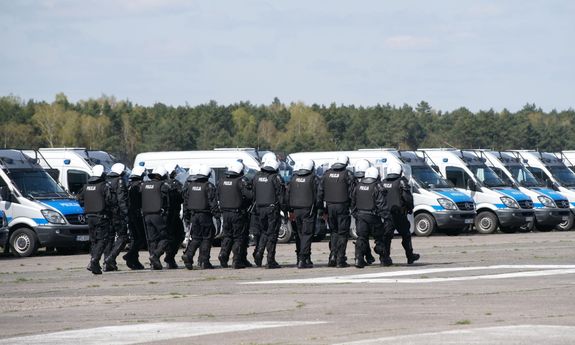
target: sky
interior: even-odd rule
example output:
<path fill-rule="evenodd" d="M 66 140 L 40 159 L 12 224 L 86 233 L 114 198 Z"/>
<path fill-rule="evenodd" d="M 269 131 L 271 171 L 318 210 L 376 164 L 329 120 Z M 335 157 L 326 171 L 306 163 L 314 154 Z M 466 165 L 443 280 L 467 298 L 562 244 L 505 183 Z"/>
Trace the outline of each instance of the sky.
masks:
<path fill-rule="evenodd" d="M 117 0 L 0 0 L 0 96 L 13 95 L 26 99 L 53 101 L 56 93 L 63 92 L 72 102 L 107 95 L 146 106 L 159 102 L 171 105 L 197 105 L 213 100 L 221 104 L 249 101 L 255 104 L 270 104 L 276 96 L 284 103 L 295 102 L 368 106 L 387 103 L 398 106 L 426 101 L 436 110 L 450 111 L 463 106 L 473 111 L 492 109 L 515 111 L 532 102 L 546 111 L 575 108 L 575 0 L 496 1 L 442 0 L 363 1 L 311 0 Z"/>

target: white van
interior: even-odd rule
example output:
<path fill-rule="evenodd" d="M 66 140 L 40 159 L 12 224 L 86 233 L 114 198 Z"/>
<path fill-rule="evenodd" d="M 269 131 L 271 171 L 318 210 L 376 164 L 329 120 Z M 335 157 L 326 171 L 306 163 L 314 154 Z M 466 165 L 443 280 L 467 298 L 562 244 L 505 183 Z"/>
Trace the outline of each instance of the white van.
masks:
<path fill-rule="evenodd" d="M 491 169 L 485 163 L 485 158 L 479 157 L 472 151 L 466 151 L 447 148 L 449 149 L 421 149 L 427 162 L 458 188 L 465 189 L 474 200 L 476 204 L 477 215 L 475 219 L 475 228 L 479 233 L 486 234 L 495 232 L 499 228 L 503 232 L 514 232 L 534 221 L 533 203 L 531 198 L 504 181 Z"/>
<path fill-rule="evenodd" d="M 534 224 L 539 231 L 550 231 L 568 221 L 570 216 L 569 203 L 567 197 L 547 187 L 544 182 L 538 179 L 522 164 L 521 160 L 510 153 L 486 150 L 477 150 L 478 155 L 485 158 L 485 163 L 501 177 L 505 181 L 507 181 L 517 187 L 523 193 L 531 197 L 534 206 L 535 218 Z"/>
<path fill-rule="evenodd" d="M 81 247 L 86 247 L 89 242 L 89 233 L 84 212 L 76 200 L 60 187 L 37 162 L 35 158 L 25 155 L 21 150 L 0 150 L 0 208 L 5 214 L 8 221 L 9 230 L 8 239 L 13 254 L 17 256 L 29 256 L 34 254 L 40 246 L 54 247 L 61 252 L 68 252 Z"/>
<path fill-rule="evenodd" d="M 78 193 L 86 183 L 92 171 L 93 166 L 100 164 L 104 166 L 106 171 L 109 171 L 112 165 L 118 161 L 115 157 L 104 151 L 92 150 L 88 150 L 84 148 L 41 148 L 37 151 L 24 151 L 25 154 L 37 159 L 39 164 L 56 180 L 68 191 L 74 195 Z"/>
<path fill-rule="evenodd" d="M 574 223 L 575 205 L 575 173 L 567 167 L 561 157 L 552 153 L 529 150 L 513 150 L 508 152 L 512 152 L 527 168 L 534 176 L 543 181 L 551 188 L 567 197 L 570 203 L 570 209 L 571 213 L 569 219 L 558 227 L 561 229 L 568 230 L 573 228 Z"/>

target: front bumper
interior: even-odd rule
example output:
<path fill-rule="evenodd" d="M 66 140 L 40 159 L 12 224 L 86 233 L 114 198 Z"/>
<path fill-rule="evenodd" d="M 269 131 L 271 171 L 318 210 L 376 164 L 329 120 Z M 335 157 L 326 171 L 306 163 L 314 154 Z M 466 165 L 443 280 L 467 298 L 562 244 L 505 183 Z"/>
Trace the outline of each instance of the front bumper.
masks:
<path fill-rule="evenodd" d="M 533 222 L 535 214 L 533 209 L 501 209 L 496 211 L 496 214 L 498 217 L 500 225 L 504 227 L 519 227 L 524 225 L 531 221 Z"/>
<path fill-rule="evenodd" d="M 540 209 L 535 209 L 535 217 L 537 224 L 542 225 L 554 226 L 560 224 L 568 218 L 563 219 L 570 216 L 570 209 L 546 208 L 542 208 Z"/>
<path fill-rule="evenodd" d="M 60 247 L 80 247 L 89 243 L 89 230 L 87 225 L 41 225 L 35 228 L 41 246 Z"/>
<path fill-rule="evenodd" d="M 436 212 L 432 214 L 435 218 L 438 229 L 461 229 L 467 226 L 472 225 L 475 217 L 476 213 L 475 211 L 448 211 L 444 212 Z"/>

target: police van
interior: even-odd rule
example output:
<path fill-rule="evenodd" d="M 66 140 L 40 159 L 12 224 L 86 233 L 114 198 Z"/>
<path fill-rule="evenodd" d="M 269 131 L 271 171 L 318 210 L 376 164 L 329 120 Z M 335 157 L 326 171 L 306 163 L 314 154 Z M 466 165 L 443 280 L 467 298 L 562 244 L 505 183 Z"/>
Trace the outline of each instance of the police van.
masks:
<path fill-rule="evenodd" d="M 448 148 L 446 149 L 420 149 L 428 163 L 458 188 L 464 189 L 475 201 L 477 214 L 475 221 L 475 230 L 482 234 L 489 234 L 495 232 L 498 228 L 503 232 L 514 232 L 534 221 L 533 203 L 530 197 L 514 187 L 511 183 L 503 181 L 496 173 L 485 164 L 485 158 L 477 156 L 474 152 Z"/>
<path fill-rule="evenodd" d="M 550 231 L 561 224 L 569 220 L 570 214 L 570 204 L 567 197 L 558 192 L 546 187 L 545 183 L 541 180 L 537 179 L 523 164 L 520 159 L 516 157 L 511 153 L 485 150 L 480 150 L 476 153 L 486 159 L 485 163 L 501 177 L 505 181 L 507 181 L 517 187 L 520 191 L 529 196 L 533 202 L 535 215 L 535 222 L 531 223 L 540 231 Z"/>
<path fill-rule="evenodd" d="M 513 150 L 508 152 L 510 152 L 520 159 L 525 166 L 534 176 L 543 181 L 550 188 L 556 191 L 567 197 L 570 203 L 570 212 L 569 219 L 561 223 L 558 228 L 562 230 L 568 230 L 572 229 L 574 225 L 575 201 L 575 173 L 565 165 L 564 159 L 559 155 L 546 152 L 541 152 L 530 150 Z"/>
<path fill-rule="evenodd" d="M 69 192 L 74 195 L 78 193 L 86 183 L 92 171 L 92 167 L 96 165 L 104 165 L 105 171 L 109 171 L 112 165 L 119 162 L 117 158 L 110 154 L 104 151 L 92 150 L 88 150 L 84 148 L 40 148 L 37 152 L 31 151 L 24 151 L 24 153 L 32 157 L 36 155 L 38 158 L 38 163 L 56 180 Z"/>
<path fill-rule="evenodd" d="M 76 200 L 71 197 L 37 162 L 37 157 L 30 157 L 19 150 L 5 149 L 0 151 L 0 209 L 5 213 L 9 226 L 8 240 L 12 253 L 17 256 L 29 256 L 34 254 L 39 247 L 54 247 L 60 252 L 68 252 L 89 245 L 89 234 L 84 212 Z"/>

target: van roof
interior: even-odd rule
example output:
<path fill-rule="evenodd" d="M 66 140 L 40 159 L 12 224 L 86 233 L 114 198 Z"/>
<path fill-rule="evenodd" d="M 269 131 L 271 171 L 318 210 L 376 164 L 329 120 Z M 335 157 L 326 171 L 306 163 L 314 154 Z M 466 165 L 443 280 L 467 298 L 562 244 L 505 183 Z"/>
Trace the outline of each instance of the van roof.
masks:
<path fill-rule="evenodd" d="M 36 159 L 26 155 L 23 151 L 15 149 L 0 149 L 0 167 L 3 169 L 43 169 L 38 163 Z"/>

